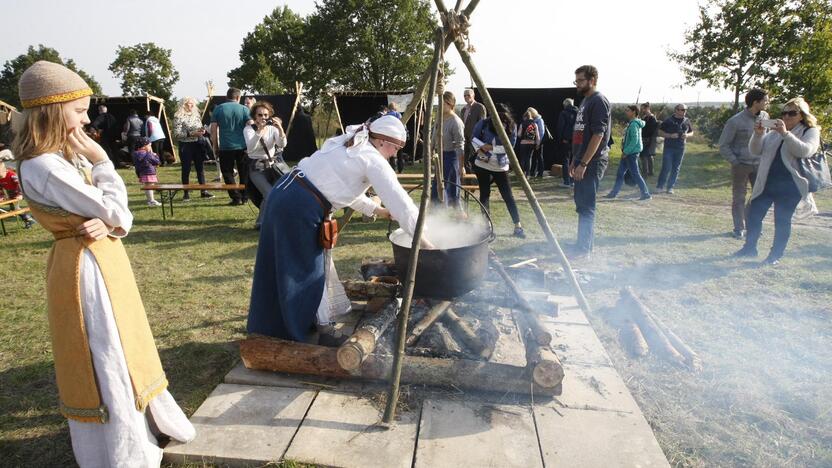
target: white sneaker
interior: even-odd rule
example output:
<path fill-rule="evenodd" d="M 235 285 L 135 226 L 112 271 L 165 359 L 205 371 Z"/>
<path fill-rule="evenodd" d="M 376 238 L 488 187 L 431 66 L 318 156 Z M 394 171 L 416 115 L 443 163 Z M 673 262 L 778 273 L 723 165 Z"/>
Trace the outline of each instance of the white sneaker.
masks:
<path fill-rule="evenodd" d="M 147 205 L 150 206 L 159 206 L 163 205 L 158 201 L 156 200 L 149 200 L 151 201 L 147 201 Z"/>

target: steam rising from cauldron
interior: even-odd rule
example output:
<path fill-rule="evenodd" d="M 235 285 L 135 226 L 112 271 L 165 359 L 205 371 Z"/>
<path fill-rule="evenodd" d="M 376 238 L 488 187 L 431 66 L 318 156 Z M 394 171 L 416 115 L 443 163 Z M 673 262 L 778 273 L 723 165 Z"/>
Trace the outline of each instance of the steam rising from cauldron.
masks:
<path fill-rule="evenodd" d="M 429 213 L 426 222 L 422 237 L 427 239 L 439 250 L 445 250 L 463 247 L 479 243 L 488 236 L 490 227 L 482 215 L 471 215 L 466 219 L 460 219 L 458 212 L 443 210 Z M 395 244 L 409 249 L 412 245 L 412 237 L 401 229 L 398 229 L 392 233 L 390 240 Z"/>

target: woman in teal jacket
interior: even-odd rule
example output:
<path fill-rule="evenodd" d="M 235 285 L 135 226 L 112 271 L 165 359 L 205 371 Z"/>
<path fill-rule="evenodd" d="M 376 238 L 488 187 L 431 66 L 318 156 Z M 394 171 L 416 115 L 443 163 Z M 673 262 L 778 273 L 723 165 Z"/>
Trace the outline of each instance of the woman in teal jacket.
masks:
<path fill-rule="evenodd" d="M 645 126 L 645 122 L 637 117 L 638 113 L 638 107 L 634 105 L 628 105 L 625 111 L 628 123 L 624 136 L 622 147 L 623 155 L 618 170 L 613 189 L 604 197 L 611 199 L 616 197 L 621 189 L 625 179 L 625 175 L 629 172 L 631 176 L 635 181 L 641 192 L 640 200 L 648 200 L 652 198 L 646 184 L 639 171 L 638 162 L 639 155 L 643 148 L 641 133 L 642 128 Z"/>

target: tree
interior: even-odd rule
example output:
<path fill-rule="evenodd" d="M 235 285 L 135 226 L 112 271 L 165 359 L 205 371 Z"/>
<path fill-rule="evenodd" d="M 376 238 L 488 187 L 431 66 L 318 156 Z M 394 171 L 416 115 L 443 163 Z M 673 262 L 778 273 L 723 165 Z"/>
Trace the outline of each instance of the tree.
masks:
<path fill-rule="evenodd" d="M 110 64 L 109 69 L 115 76 L 121 80 L 121 88 L 124 95 L 135 95 L 150 94 L 167 100 L 171 99 L 173 88 L 180 76 L 171 62 L 171 49 L 164 49 L 150 42 L 127 47 L 119 46 L 116 52 L 116 59 Z"/>
<path fill-rule="evenodd" d="M 0 73 L 0 99 L 8 103 L 20 107 L 18 88 L 18 83 L 21 75 L 31 65 L 40 60 L 45 60 L 62 64 L 79 74 L 87 83 L 96 95 L 101 95 L 101 88 L 98 82 L 90 75 L 79 68 L 72 59 L 63 60 L 57 50 L 40 44 L 36 49 L 34 46 L 29 46 L 26 53 L 20 55 L 14 59 L 6 61 L 3 69 Z"/>
<path fill-rule="evenodd" d="M 793 18 L 799 3 L 792 1 L 772 0 L 710 0 L 699 7 L 699 22 L 685 33 L 686 51 L 671 51 L 668 55 L 680 64 L 687 83 L 692 85 L 702 81 L 715 88 L 732 90 L 734 94 L 734 110 L 739 108 L 740 95 L 743 91 L 770 81 L 774 77 L 787 54 L 790 42 L 796 39 L 795 24 L 784 19 Z"/>
<path fill-rule="evenodd" d="M 413 86 L 421 73 L 430 63 L 432 51 L 432 33 L 436 23 L 427 0 L 320 0 L 315 12 L 305 19 L 285 7 L 278 7 L 244 39 L 240 52 L 241 66 L 228 72 L 230 84 L 254 92 L 282 92 L 296 81 L 304 82 L 305 94 L 315 100 L 324 92 L 333 88 L 373 90 L 402 89 Z"/>
<path fill-rule="evenodd" d="M 239 55 L 242 65 L 228 72 L 229 84 L 247 91 L 262 94 L 277 94 L 285 92 L 287 88 L 293 88 L 295 80 L 308 84 L 315 79 L 310 73 L 311 68 L 305 58 L 307 48 L 305 36 L 306 30 L 306 20 L 293 12 L 287 6 L 277 8 L 259 24 L 244 38 Z"/>
<path fill-rule="evenodd" d="M 828 107 L 832 101 L 832 41 L 832 3 L 828 0 L 806 0 L 790 21 L 794 23 L 793 28 L 797 30 L 797 40 L 787 45 L 787 53 L 775 78 L 770 81 L 769 86 L 779 94 L 785 96 L 803 96 L 811 103 L 822 108 Z"/>
<path fill-rule="evenodd" d="M 432 39 L 436 23 L 427 0 L 372 0 L 368 1 L 352 0 L 322 0 L 318 5 L 318 11 L 309 18 L 309 36 L 318 40 L 318 46 L 313 49 L 313 59 L 321 64 L 331 86 L 365 90 L 393 90 L 411 87 L 430 63 L 432 56 Z"/>

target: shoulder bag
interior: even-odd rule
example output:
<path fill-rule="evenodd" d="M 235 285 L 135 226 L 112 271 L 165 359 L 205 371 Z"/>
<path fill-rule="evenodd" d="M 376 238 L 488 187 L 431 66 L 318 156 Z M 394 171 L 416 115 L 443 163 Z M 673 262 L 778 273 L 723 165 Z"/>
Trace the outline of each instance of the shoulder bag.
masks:
<path fill-rule="evenodd" d="M 832 151 L 826 149 L 822 139 L 819 142 L 819 147 L 816 153 L 808 158 L 798 158 L 798 169 L 801 175 L 808 180 L 809 187 L 808 192 L 813 193 L 826 188 L 832 187 L 832 179 L 828 162 L 829 157 L 832 157 Z M 805 133 L 808 128 L 805 128 L 803 133 Z"/>

